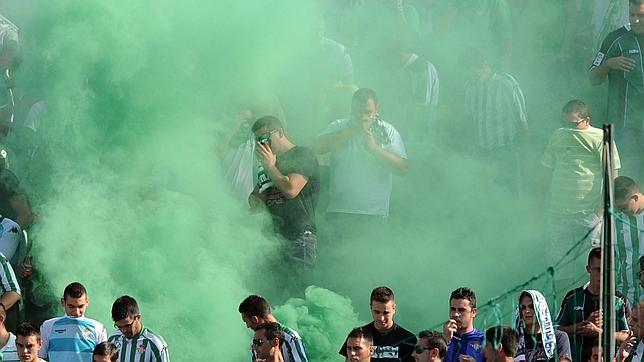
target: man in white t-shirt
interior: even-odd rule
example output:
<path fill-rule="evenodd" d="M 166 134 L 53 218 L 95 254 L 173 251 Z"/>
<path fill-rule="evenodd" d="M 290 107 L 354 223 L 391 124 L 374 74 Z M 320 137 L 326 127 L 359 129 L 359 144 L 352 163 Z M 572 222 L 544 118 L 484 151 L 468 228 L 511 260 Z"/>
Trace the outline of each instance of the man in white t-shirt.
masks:
<path fill-rule="evenodd" d="M 373 89 L 361 88 L 354 93 L 352 101 L 350 118 L 333 121 L 316 139 L 314 150 L 320 154 L 331 152 L 330 167 L 329 198 L 327 212 L 331 219 L 340 219 L 354 225 L 353 220 L 381 220 L 389 216 L 389 207 L 393 181 L 392 173 L 403 174 L 407 172 L 408 164 L 406 150 L 399 133 L 392 125 L 380 119 L 377 113 L 377 98 Z"/>

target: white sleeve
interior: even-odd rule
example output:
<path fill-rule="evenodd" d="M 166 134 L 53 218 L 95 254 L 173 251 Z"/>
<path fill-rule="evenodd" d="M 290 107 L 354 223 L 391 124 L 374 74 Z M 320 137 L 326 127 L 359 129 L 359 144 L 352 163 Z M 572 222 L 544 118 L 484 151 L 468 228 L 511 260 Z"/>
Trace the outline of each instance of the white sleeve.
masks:
<path fill-rule="evenodd" d="M 428 81 L 427 87 L 427 91 L 425 99 L 425 104 L 430 105 L 437 105 L 439 96 L 439 80 L 438 75 L 436 69 L 432 63 L 427 62 L 428 70 L 427 69 L 428 76 L 427 83 Z"/>
<path fill-rule="evenodd" d="M 391 151 L 400 157 L 406 159 L 408 159 L 405 146 L 401 137 L 399 133 L 393 126 L 389 125 L 387 132 L 389 137 L 391 140 L 391 144 L 387 145 L 385 148 Z"/>
<path fill-rule="evenodd" d="M 99 343 L 107 341 L 107 333 L 106 329 L 102 323 L 98 323 L 96 332 L 97 334 L 97 338 L 96 343 L 99 344 Z"/>

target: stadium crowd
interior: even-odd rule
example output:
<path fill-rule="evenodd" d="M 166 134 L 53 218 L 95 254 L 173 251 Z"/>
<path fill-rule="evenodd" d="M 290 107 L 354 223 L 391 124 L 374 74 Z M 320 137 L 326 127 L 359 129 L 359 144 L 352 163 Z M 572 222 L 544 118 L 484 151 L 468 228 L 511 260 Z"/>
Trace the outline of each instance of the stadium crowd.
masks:
<path fill-rule="evenodd" d="M 439 150 L 465 154 L 470 161 L 485 165 L 487 178 L 503 189 L 508 198 L 527 193 L 533 195 L 535 208 L 545 216 L 544 248 L 554 260 L 578 240 L 586 239 L 588 282 L 566 293 L 555 319 L 542 292 L 529 289 L 516 295 L 516 325 L 476 329 L 477 302 L 475 292 L 464 286 L 453 291 L 447 300 L 450 308 L 442 331 L 411 332 L 394 322 L 397 305 L 393 290 L 385 286 L 374 288 L 369 299 L 373 322 L 350 330 L 338 353 L 349 361 L 557 361 L 585 362 L 599 360 L 598 337 L 603 331 L 600 304 L 603 161 L 612 165 L 616 221 L 617 290 L 616 361 L 640 361 L 644 351 L 644 258 L 644 196 L 640 187 L 644 174 L 644 60 L 640 44 L 644 43 L 644 0 L 564 1 L 567 24 L 560 47 L 545 52 L 555 60 L 526 71 L 527 61 L 516 50 L 522 45 L 520 20 L 530 9 L 527 1 L 489 0 L 366 0 L 324 1 L 312 48 L 297 60 L 292 79 L 273 89 L 260 91 L 240 90 L 224 111 L 225 124 L 216 152 L 232 193 L 249 212 L 269 212 L 273 228 L 266 233 L 281 237 L 283 268 L 303 281 L 318 260 L 318 240 L 349 242 L 355 237 L 382 233 L 397 215 L 391 199 L 396 177 L 407 175 L 417 160 Z M 47 141 L 42 131 L 47 125 L 46 101 L 37 89 L 22 88 L 14 82 L 14 73 L 20 72 L 20 31 L 10 20 L 0 16 L 0 285 L 0 351 L 3 361 L 169 361 L 168 346 L 162 337 L 143 326 L 137 300 L 127 295 L 115 299 L 111 313 L 115 330 L 109 337 L 103 324 L 84 316 L 89 303 L 88 291 L 78 282 L 69 283 L 59 300 L 66 314 L 54 317 L 57 299 L 47 295 L 46 278 L 33 263 L 29 230 L 38 220 L 22 182 L 47 169 Z M 249 360 L 307 362 L 306 337 L 278 322 L 265 298 L 252 294 L 238 305 L 242 320 L 254 333 Z M 530 95 L 543 91 L 533 84 L 545 72 L 551 79 L 572 78 L 568 85 L 553 84 L 548 95 L 532 102 L 518 80 L 526 80 Z M 541 115 L 528 113 L 529 107 L 555 109 L 561 123 L 544 137 Z M 606 84 L 608 99 L 570 99 L 571 90 Z M 615 125 L 612 160 L 604 160 L 604 131 L 598 127 L 601 122 Z M 625 27 L 611 21 L 620 10 L 628 11 Z M 536 152 L 541 162 L 530 163 Z"/>

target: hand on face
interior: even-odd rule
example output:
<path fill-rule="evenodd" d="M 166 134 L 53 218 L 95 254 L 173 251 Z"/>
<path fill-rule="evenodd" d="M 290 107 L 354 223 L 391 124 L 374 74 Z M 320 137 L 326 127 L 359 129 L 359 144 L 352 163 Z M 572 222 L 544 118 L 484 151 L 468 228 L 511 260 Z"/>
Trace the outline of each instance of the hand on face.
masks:
<path fill-rule="evenodd" d="M 276 162 L 276 156 L 271 149 L 266 143 L 262 143 L 258 142 L 255 151 L 256 155 L 258 159 L 262 164 L 265 169 L 274 166 Z"/>

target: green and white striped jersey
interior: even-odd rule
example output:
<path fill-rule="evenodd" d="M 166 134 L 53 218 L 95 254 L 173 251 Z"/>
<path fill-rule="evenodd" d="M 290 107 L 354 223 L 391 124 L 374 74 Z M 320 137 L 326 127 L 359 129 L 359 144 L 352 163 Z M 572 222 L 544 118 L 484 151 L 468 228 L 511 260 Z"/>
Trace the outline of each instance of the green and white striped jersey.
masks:
<path fill-rule="evenodd" d="M 119 352 L 119 362 L 166 362 L 170 361 L 167 345 L 163 338 L 144 327 L 139 335 L 131 339 L 126 338 L 120 331 L 116 331 L 109 337 L 108 341 L 116 345 Z"/>
<path fill-rule="evenodd" d="M 620 291 L 627 296 L 631 303 L 636 304 L 644 298 L 639 282 L 639 257 L 644 254 L 644 213 L 630 216 L 620 212 L 616 221 L 616 281 L 616 290 Z"/>
<path fill-rule="evenodd" d="M 305 350 L 304 344 L 302 340 L 297 331 L 283 326 L 282 325 L 284 333 L 284 340 L 280 349 L 285 362 L 308 362 L 308 359 L 306 355 Z M 251 347 L 252 361 L 256 361 L 256 357 L 252 348 Z"/>

